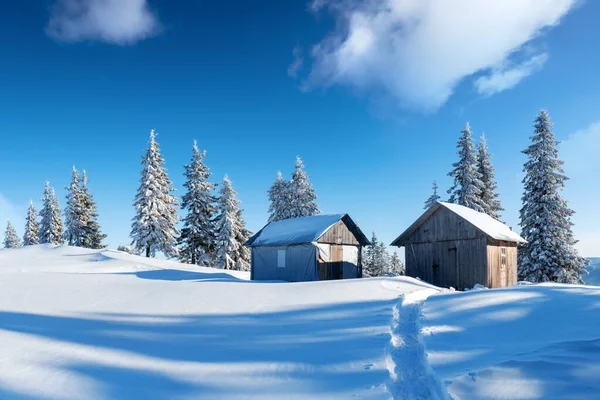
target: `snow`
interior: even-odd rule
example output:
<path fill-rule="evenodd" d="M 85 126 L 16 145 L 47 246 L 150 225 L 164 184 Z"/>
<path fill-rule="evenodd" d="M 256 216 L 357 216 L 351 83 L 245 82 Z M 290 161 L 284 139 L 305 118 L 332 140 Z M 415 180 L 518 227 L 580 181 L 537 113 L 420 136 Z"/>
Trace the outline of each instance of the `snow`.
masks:
<path fill-rule="evenodd" d="M 130 255 L 123 252 L 62 246 L 42 245 L 0 250 L 0 399 L 305 399 L 489 399 L 593 399 L 600 390 L 600 287 L 556 284 L 530 284 L 510 288 L 451 292 L 405 277 L 295 283 L 249 281 L 249 272 L 212 269 Z"/>
<path fill-rule="evenodd" d="M 472 224 L 492 238 L 498 240 L 510 241 L 519 243 L 523 243 L 526 241 L 516 233 L 512 231 L 509 227 L 488 215 L 457 204 L 442 202 L 438 203 L 455 213 Z"/>
<path fill-rule="evenodd" d="M 454 400 L 477 399 L 580 399 L 597 398 L 600 388 L 600 287 L 554 284 L 539 284 L 500 289 L 436 294 L 427 298 L 423 307 L 422 331 L 429 364 Z"/>
<path fill-rule="evenodd" d="M 588 274 L 583 277 L 584 282 L 588 285 L 600 286 L 600 258 L 590 258 L 590 265 L 586 269 Z"/>
<path fill-rule="evenodd" d="M 294 244 L 310 243 L 315 241 L 332 226 L 342 218 L 345 214 L 333 214 L 329 215 L 319 215 L 306 217 L 302 217 L 272 222 L 267 225 L 252 238 L 249 241 L 252 246 L 272 246 Z"/>
<path fill-rule="evenodd" d="M 402 294 L 433 287 L 410 278 L 382 278 L 303 283 L 250 282 L 248 272 L 218 270 L 135 256 L 121 252 L 41 245 L 12 250 L 0 250 L 0 399 L 165 399 L 219 398 L 296 399 L 300 398 L 333 399 L 347 398 L 390 399 L 390 380 L 388 348 L 394 308 Z"/>

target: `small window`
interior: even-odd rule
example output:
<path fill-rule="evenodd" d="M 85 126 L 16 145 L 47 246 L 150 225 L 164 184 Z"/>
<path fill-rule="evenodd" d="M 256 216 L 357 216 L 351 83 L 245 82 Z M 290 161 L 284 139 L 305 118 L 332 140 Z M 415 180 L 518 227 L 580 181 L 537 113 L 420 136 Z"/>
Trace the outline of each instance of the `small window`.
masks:
<path fill-rule="evenodd" d="M 504 269 L 506 268 L 506 248 L 501 248 L 501 268 Z"/>
<path fill-rule="evenodd" d="M 286 266 L 286 250 L 278 250 L 277 253 L 277 267 L 280 268 L 285 268 Z"/>

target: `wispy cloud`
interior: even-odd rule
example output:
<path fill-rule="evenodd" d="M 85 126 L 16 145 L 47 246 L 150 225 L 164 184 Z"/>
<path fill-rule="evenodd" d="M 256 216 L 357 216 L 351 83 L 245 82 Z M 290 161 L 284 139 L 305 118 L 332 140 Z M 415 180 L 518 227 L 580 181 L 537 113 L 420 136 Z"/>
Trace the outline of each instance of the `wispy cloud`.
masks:
<path fill-rule="evenodd" d="M 306 82 L 309 87 L 344 85 L 366 91 L 379 91 L 394 98 L 405 107 L 434 110 L 444 104 L 462 79 L 492 69 L 492 75 L 477 81 L 483 92 L 499 91 L 513 86 L 544 63 L 545 55 L 539 55 L 508 70 L 499 69 L 510 58 L 514 59 L 527 43 L 539 35 L 545 28 L 553 26 L 576 4 L 578 0 L 507 0 L 490 2 L 477 0 L 423 0 L 417 1 L 395 0 L 375 0 L 360 2 L 353 0 L 315 0 L 311 7 L 313 11 L 328 10 L 337 21 L 336 29 L 312 48 L 312 68 Z"/>
<path fill-rule="evenodd" d="M 52 13 L 46 29 L 47 34 L 54 39 L 67 42 L 96 41 L 120 45 L 130 45 L 157 34 L 160 28 L 160 24 L 156 15 L 150 8 L 146 0 L 57 0 L 52 9 Z"/>
<path fill-rule="evenodd" d="M 474 83 L 475 87 L 479 93 L 488 96 L 511 88 L 515 86 L 524 79 L 542 68 L 548 58 L 547 52 L 534 56 L 527 60 L 515 66 L 509 68 L 501 67 L 492 69 L 490 75 L 482 76 L 476 79 Z"/>
<path fill-rule="evenodd" d="M 9 221 L 14 225 L 18 232 L 21 232 L 21 229 L 24 223 L 24 217 L 27 210 L 26 206 L 22 205 L 17 205 L 10 201 L 7 197 L 0 193 L 0 240 L 4 240 L 4 234 L 6 227 L 7 221 Z"/>
<path fill-rule="evenodd" d="M 293 77 L 297 77 L 299 70 L 303 67 L 304 63 L 303 51 L 301 47 L 300 46 L 296 46 L 293 50 L 292 55 L 293 53 L 293 62 L 289 65 L 288 70 L 288 76 Z"/>

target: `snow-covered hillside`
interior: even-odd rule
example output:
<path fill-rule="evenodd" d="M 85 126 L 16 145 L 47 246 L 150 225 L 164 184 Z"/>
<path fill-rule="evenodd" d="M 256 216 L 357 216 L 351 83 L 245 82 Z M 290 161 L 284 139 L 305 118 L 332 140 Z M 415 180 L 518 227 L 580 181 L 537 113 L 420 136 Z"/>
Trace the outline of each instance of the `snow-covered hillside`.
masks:
<path fill-rule="evenodd" d="M 440 380 L 454 399 L 585 399 L 600 398 L 600 287 L 552 284 L 540 284 L 500 289 L 436 295 L 428 298 L 423 308 L 422 330 L 430 364 Z"/>
<path fill-rule="evenodd" d="M 600 286 L 600 258 L 590 258 L 590 265 L 586 269 L 589 273 L 583 278 L 586 284 L 589 285 Z"/>
<path fill-rule="evenodd" d="M 112 251 L 94 251 L 77 248 L 36 246 L 14 250 L 0 250 L 0 398 L 47 399 L 93 399 L 287 398 L 389 398 L 389 360 L 387 354 L 393 310 L 400 294 L 429 287 L 410 278 L 355 280 L 292 284 L 248 282 L 248 274 L 185 266 L 174 262 L 143 258 Z"/>
<path fill-rule="evenodd" d="M 67 247 L 36 246 L 13 250 L 0 250 L 0 399 L 282 399 L 316 398 L 321 399 L 450 399 L 501 399 L 594 398 L 600 390 L 600 286 L 532 285 L 496 290 L 478 290 L 464 293 L 443 291 L 411 278 L 379 278 L 307 283 L 249 282 L 247 273 L 200 268 L 164 260 L 148 259 L 113 251 L 98 251 Z"/>

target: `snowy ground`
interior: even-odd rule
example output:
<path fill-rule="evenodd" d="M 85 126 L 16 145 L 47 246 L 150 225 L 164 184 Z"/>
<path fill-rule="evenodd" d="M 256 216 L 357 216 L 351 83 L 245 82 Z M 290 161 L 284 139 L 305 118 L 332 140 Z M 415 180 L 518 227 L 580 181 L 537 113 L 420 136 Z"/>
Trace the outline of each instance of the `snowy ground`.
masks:
<path fill-rule="evenodd" d="M 151 260 L 111 251 L 99 252 L 67 247 L 55 248 L 38 246 L 31 248 L 0 251 L 0 399 L 96 399 L 287 398 L 389 398 L 391 359 L 388 352 L 393 312 L 399 295 L 429 287 L 410 278 L 356 280 L 293 284 L 248 282 L 248 274 L 188 267 L 164 260 Z"/>
<path fill-rule="evenodd" d="M 591 399 L 600 397 L 600 287 L 550 284 L 542 284 L 500 289 L 436 295 L 428 298 L 423 307 L 422 331 L 429 362 L 453 399 Z"/>
<path fill-rule="evenodd" d="M 191 267 L 168 261 L 146 259 L 112 251 L 92 251 L 75 248 L 39 246 L 15 250 L 0 250 L 0 399 L 203 399 L 228 398 L 286 399 L 305 398 L 330 399 L 510 399 L 595 398 L 600 389 L 600 286 L 532 285 L 499 290 L 480 290 L 463 293 L 443 291 L 410 278 L 352 280 L 308 283 L 250 282 L 247 274 Z"/>

